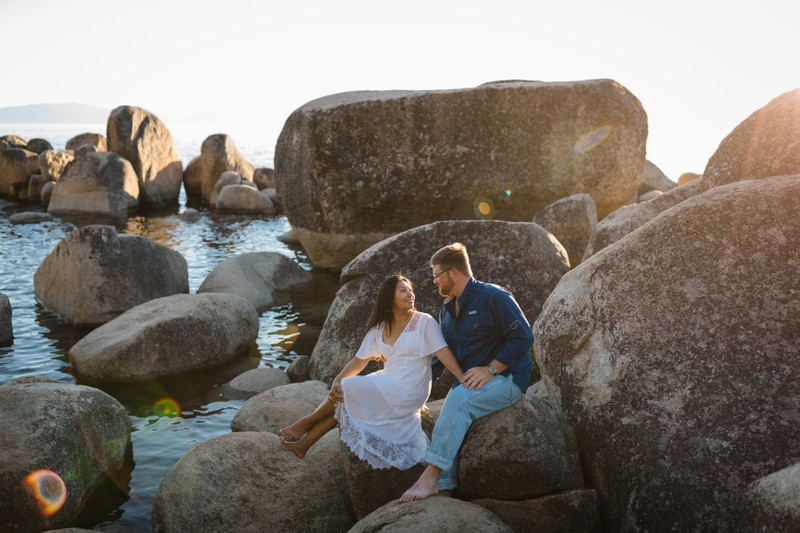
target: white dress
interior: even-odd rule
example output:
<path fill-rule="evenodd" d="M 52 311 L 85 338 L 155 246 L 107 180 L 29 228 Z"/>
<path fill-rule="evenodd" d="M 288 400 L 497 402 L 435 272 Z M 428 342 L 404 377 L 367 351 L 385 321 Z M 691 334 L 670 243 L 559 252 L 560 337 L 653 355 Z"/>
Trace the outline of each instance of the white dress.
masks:
<path fill-rule="evenodd" d="M 386 358 L 383 369 L 372 374 L 344 378 L 341 383 L 345 402 L 338 404 L 336 413 L 341 429 L 341 439 L 353 453 L 376 469 L 392 467 L 405 470 L 423 461 L 429 442 L 421 426 L 420 410 L 428 398 L 431 388 L 431 354 L 447 346 L 438 323 L 428 314 L 415 311 L 410 321 L 392 346 L 383 343 L 382 326 L 372 328 L 366 335 L 356 356 L 364 360 L 380 354 Z"/>

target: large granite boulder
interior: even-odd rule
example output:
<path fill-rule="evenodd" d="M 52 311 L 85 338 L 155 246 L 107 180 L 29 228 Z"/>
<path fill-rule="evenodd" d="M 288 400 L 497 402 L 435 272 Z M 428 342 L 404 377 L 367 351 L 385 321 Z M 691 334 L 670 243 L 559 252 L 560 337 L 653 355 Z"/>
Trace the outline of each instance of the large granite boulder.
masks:
<path fill-rule="evenodd" d="M 537 396 L 525 396 L 510 407 L 476 420 L 467 434 L 459 454 L 458 477 L 459 481 L 458 494 L 463 499 L 487 498 L 503 500 L 526 500 L 566 490 L 583 489 L 583 479 L 574 435 L 562 422 L 548 403 Z"/>
<path fill-rule="evenodd" d="M 152 299 L 189 291 L 187 263 L 180 253 L 138 235 L 118 235 L 113 226 L 90 225 L 74 230 L 64 238 L 42 262 L 34 275 L 34 289 L 37 298 L 42 305 L 75 325 L 98 325 L 113 319 L 132 307 Z"/>
<path fill-rule="evenodd" d="M 596 225 L 584 250 L 583 260 L 587 259 L 604 248 L 616 242 L 648 222 L 664 211 L 708 189 L 704 179 L 697 179 L 668 191 L 651 200 L 622 207 L 607 216 Z"/>
<path fill-rule="evenodd" d="M 0 151 L 0 195 L 18 199 L 26 199 L 28 187 L 28 181 L 31 175 L 37 172 L 36 163 L 38 155 L 31 151 L 21 148 L 12 148 L 6 150 Z"/>
<path fill-rule="evenodd" d="M 462 533 L 466 531 L 474 531 L 498 533 L 512 533 L 514 530 L 506 524 L 496 515 L 480 506 L 453 498 L 438 496 L 434 496 L 423 500 L 401 503 L 397 501 L 391 502 L 379 508 L 357 522 L 348 533 L 370 533 L 374 532 L 391 533 L 402 533 L 410 531 L 423 531 L 427 533 Z"/>
<path fill-rule="evenodd" d="M 230 136 L 223 134 L 215 134 L 206 138 L 201 145 L 201 154 L 187 165 L 184 175 L 184 185 L 187 195 L 191 198 L 199 198 L 205 203 L 210 203 L 212 194 L 217 181 L 224 172 L 229 171 L 237 172 L 243 179 L 252 182 L 255 169 L 239 152 Z"/>
<path fill-rule="evenodd" d="M 301 383 L 293 383 L 272 388 L 247 400 L 235 415 L 231 423 L 231 430 L 236 431 L 254 431 L 278 434 L 280 429 L 285 427 L 315 410 L 327 396 L 329 388 L 326 384 L 318 381 L 306 381 Z"/>
<path fill-rule="evenodd" d="M 4 294 L 0 293 L 0 346 L 10 344 L 13 340 L 12 313 L 12 309 L 9 298 Z"/>
<path fill-rule="evenodd" d="M 78 516 L 95 490 L 107 477 L 124 487 L 128 485 L 131 470 L 130 439 L 131 423 L 124 407 L 114 398 L 96 388 L 59 382 L 41 377 L 24 377 L 0 387 L 0 484 L 3 492 L 0 501 L 0 530 L 7 532 L 41 531 L 67 525 Z"/>
<path fill-rule="evenodd" d="M 202 443 L 178 461 L 161 482 L 153 503 L 152 522 L 154 532 L 226 531 L 237 532 L 290 531 L 317 532 L 346 531 L 353 524 L 335 483 L 324 468 L 315 461 L 301 460 L 279 448 L 278 436 L 257 432 L 227 433 Z"/>
<path fill-rule="evenodd" d="M 144 204 L 160 204 L 177 202 L 183 177 L 183 166 L 169 130 L 155 115 L 141 108 L 130 106 L 120 106 L 111 111 L 107 124 L 108 150 L 119 154 L 131 163 L 137 176 L 140 193 L 140 201 Z"/>
<path fill-rule="evenodd" d="M 291 287 L 311 280 L 311 275 L 290 258 L 275 252 L 256 252 L 243 254 L 223 260 L 212 271 L 199 287 L 198 294 L 220 292 L 238 295 L 248 300 L 260 312 L 272 306 L 280 297 L 280 293 Z"/>
<path fill-rule="evenodd" d="M 243 354 L 257 338 L 259 325 L 258 316 L 250 303 L 240 297 L 226 294 L 212 294 L 196 295 L 178 294 L 148 301 L 129 310 L 85 336 L 69 350 L 70 359 L 76 372 L 81 378 L 93 381 L 140 381 L 183 372 L 222 365 Z"/>
<path fill-rule="evenodd" d="M 800 457 L 800 425 L 798 419 L 800 368 L 800 300 L 797 296 L 797 281 L 800 277 L 800 217 L 792 216 L 800 200 L 800 175 L 739 182 L 713 189 L 679 204 L 565 275 L 548 299 L 534 328 L 536 358 L 554 405 L 575 429 L 587 483 L 598 492 L 605 531 L 735 531 L 735 516 L 740 495 L 751 482 Z"/>
<path fill-rule="evenodd" d="M 416 307 L 436 317 L 443 301 L 431 281 L 430 257 L 440 248 L 456 241 L 466 244 L 475 277 L 481 281 L 495 283 L 510 289 L 530 323 L 535 320 L 545 300 L 569 266 L 564 248 L 539 226 L 533 223 L 494 221 L 442 221 L 412 229 L 378 243 L 361 254 L 343 269 L 341 276 L 343 284 L 333 301 L 311 358 L 309 377 L 330 383 L 358 349 L 363 339 L 365 325 L 369 317 L 380 284 L 387 275 L 400 272 L 416 283 Z"/>
<path fill-rule="evenodd" d="M 711 187 L 722 185 L 736 181 L 800 173 L 800 89 L 796 89 L 777 97 L 751 115 L 736 127 L 729 135 L 725 137 L 709 160 L 703 173 L 703 179 Z"/>
<path fill-rule="evenodd" d="M 100 152 L 107 151 L 107 140 L 105 136 L 100 134 L 87 132 L 75 136 L 68 140 L 65 146 L 65 150 L 75 150 L 84 145 L 90 145 L 95 147 Z"/>
<path fill-rule="evenodd" d="M 538 224 L 554 235 L 567 251 L 571 267 L 577 266 L 582 260 L 588 242 L 597 224 L 597 214 L 595 205 L 590 195 L 586 194 L 577 194 L 560 199 L 544 208 L 533 217 L 533 222 Z"/>
<path fill-rule="evenodd" d="M 744 518 L 739 524 L 745 531 L 760 532 L 788 532 L 797 531 L 800 527 L 800 463 L 796 463 L 790 466 L 761 478 L 750 484 L 744 494 L 741 506 Z"/>
<path fill-rule="evenodd" d="M 538 533 L 595 533 L 600 531 L 600 521 L 597 509 L 597 498 L 594 490 L 570 490 L 533 499 L 516 501 L 489 499 L 481 499 L 471 500 L 471 503 L 481 506 L 495 514 L 516 532 L 534 531 Z"/>
<path fill-rule="evenodd" d="M 443 91 L 398 91 L 342 93 L 317 99 L 299 108 L 287 120 L 277 142 L 275 157 L 276 184 L 283 201 L 283 209 L 314 265 L 327 268 L 339 268 L 376 242 L 407 229 L 440 220 L 496 219 L 527 222 L 537 211 L 556 200 L 577 193 L 592 194 L 600 217 L 629 202 L 638 190 L 644 168 L 647 118 L 638 99 L 614 80 L 551 83 L 524 81 L 488 83 L 475 88 Z"/>
<path fill-rule="evenodd" d="M 137 206 L 139 202 L 140 189 L 134 169 L 128 161 L 115 153 L 107 152 L 86 153 L 67 166 L 60 179 L 55 183 L 48 206 L 48 212 L 55 214 L 69 213 L 118 214 Z"/>

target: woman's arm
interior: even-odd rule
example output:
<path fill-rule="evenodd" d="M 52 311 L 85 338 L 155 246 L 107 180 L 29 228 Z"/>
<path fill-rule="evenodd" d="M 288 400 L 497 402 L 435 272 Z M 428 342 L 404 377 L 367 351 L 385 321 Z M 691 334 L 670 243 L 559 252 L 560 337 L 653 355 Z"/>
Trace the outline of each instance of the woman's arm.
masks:
<path fill-rule="evenodd" d="M 436 356 L 453 375 L 461 382 L 464 374 L 452 350 L 447 346 L 446 346 L 435 352 Z"/>
<path fill-rule="evenodd" d="M 358 374 L 366 367 L 370 360 L 368 359 L 362 359 L 354 356 L 345 366 L 339 374 L 333 380 L 328 398 L 332 403 L 339 403 L 343 401 L 343 395 L 341 387 L 341 380 L 347 377 L 354 376 Z"/>

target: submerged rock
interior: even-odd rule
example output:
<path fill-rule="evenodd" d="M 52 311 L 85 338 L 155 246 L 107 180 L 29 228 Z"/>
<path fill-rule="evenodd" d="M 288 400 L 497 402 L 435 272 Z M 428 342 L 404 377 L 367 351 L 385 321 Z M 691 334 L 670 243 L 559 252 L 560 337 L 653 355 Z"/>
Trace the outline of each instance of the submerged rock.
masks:
<path fill-rule="evenodd" d="M 43 306 L 77 325 L 96 325 L 109 321 L 132 307 L 152 299 L 179 293 L 188 293 L 188 266 L 181 254 L 143 237 L 135 235 L 118 235 L 113 226 L 90 225 L 74 230 L 62 240 L 43 261 L 34 275 L 34 286 L 36 297 Z"/>
<path fill-rule="evenodd" d="M 74 520 L 83 509 L 95 489 L 108 477 L 122 487 L 126 487 L 130 478 L 130 440 L 131 422 L 124 407 L 114 398 L 97 389 L 85 386 L 62 383 L 42 377 L 24 377 L 0 387 L 0 425 L 3 429 L 0 439 L 0 485 L 3 489 L 3 496 L 0 500 L 0 530 L 8 532 L 39 531 L 65 526 Z M 39 483 L 43 484 L 48 500 L 36 496 Z M 43 512 L 42 506 L 50 501 L 54 508 L 53 512 Z"/>
<path fill-rule="evenodd" d="M 246 351 L 258 336 L 258 316 L 250 303 L 240 297 L 226 294 L 212 294 L 194 295 L 179 294 L 149 301 L 133 308 L 89 333 L 69 350 L 70 359 L 78 376 L 93 381 L 139 381 L 194 370 L 214 367 L 229 362 Z"/>

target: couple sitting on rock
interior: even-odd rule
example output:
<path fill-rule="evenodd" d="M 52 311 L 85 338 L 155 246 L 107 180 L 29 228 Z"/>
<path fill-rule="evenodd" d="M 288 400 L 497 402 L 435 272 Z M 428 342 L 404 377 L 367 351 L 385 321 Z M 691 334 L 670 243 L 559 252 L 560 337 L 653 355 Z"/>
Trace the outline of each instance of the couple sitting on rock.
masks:
<path fill-rule="evenodd" d="M 529 384 L 532 365 L 529 350 L 534 338 L 529 323 L 511 294 L 504 288 L 474 280 L 464 244 L 455 243 L 438 250 L 431 259 L 433 282 L 445 300 L 439 315 L 439 325 L 430 315 L 416 311 L 413 284 L 400 274 L 387 277 L 380 288 L 360 349 L 334 380 L 329 395 L 316 410 L 280 431 L 281 447 L 302 458 L 311 446 L 338 423 L 341 427 L 341 440 L 360 458 L 376 468 L 408 469 L 425 460 L 427 466 L 416 483 L 401 496 L 400 501 L 420 500 L 436 494 L 450 495 L 457 485 L 457 467 L 458 453 L 467 431 L 474 420 L 512 405 L 521 397 Z M 420 411 L 430 394 L 432 353 L 456 377 L 433 431 L 430 443 L 421 428 Z M 371 359 L 384 362 L 383 370 L 363 376 L 358 375 Z"/>

